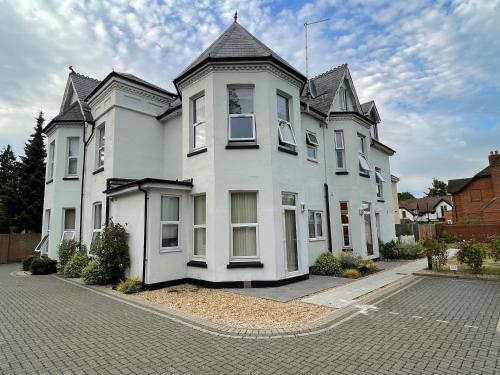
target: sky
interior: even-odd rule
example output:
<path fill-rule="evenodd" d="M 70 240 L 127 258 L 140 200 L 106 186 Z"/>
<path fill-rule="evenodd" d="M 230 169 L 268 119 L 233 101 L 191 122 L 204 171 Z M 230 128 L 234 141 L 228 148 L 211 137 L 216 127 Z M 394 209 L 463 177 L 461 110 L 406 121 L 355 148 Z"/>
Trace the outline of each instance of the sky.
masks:
<path fill-rule="evenodd" d="M 397 151 L 391 160 L 391 173 L 401 178 L 398 191 L 409 191 L 418 196 L 424 193 L 434 177 L 444 180 L 471 176 L 486 166 L 488 153 L 500 147 L 500 0 L 420 0 L 404 1 L 382 0 L 241 1 L 233 0 L 210 1 L 136 0 L 129 1 L 59 0 L 16 1 L 0 0 L 0 149 L 10 143 L 17 154 L 22 154 L 24 143 L 32 132 L 38 110 L 43 110 L 47 121 L 58 114 L 70 64 L 79 73 L 102 79 L 112 70 L 129 72 L 167 89 L 174 90 L 172 80 L 232 23 L 235 10 L 239 12 L 239 22 L 263 42 L 301 71 L 305 73 L 304 23 L 329 18 L 326 22 L 311 26 L 309 30 L 309 74 L 314 76 L 343 63 L 348 64 L 360 102 L 375 100 L 382 120 L 379 131 L 381 141 Z"/>

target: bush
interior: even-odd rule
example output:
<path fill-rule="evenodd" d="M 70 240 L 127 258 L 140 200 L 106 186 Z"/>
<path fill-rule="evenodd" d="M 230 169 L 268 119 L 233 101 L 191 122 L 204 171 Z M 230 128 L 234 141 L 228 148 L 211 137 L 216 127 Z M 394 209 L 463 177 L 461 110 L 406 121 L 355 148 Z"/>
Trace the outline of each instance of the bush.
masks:
<path fill-rule="evenodd" d="M 340 259 L 341 264 L 343 269 L 357 269 L 359 266 L 359 259 L 357 258 L 353 255 L 349 253 L 342 253 Z"/>
<path fill-rule="evenodd" d="M 341 274 L 342 268 L 340 261 L 333 254 L 329 252 L 325 252 L 318 257 L 315 262 L 311 270 L 313 274 L 318 275 L 324 275 L 329 276 L 334 275 Z"/>
<path fill-rule="evenodd" d="M 421 243 L 417 242 L 411 243 L 398 242 L 394 248 L 399 252 L 399 257 L 403 259 L 417 259 L 425 256 L 425 250 Z"/>
<path fill-rule="evenodd" d="M 489 237 L 490 242 L 489 246 L 491 259 L 492 258 L 496 262 L 500 262 L 500 236 L 496 235 L 497 236 L 493 236 Z"/>
<path fill-rule="evenodd" d="M 81 244 L 75 240 L 65 240 L 59 245 L 58 250 L 59 264 L 62 271 L 66 265 L 66 264 L 75 253 L 80 251 L 86 253 L 86 249 L 85 245 Z"/>
<path fill-rule="evenodd" d="M 100 238 L 94 241 L 91 251 L 99 260 L 102 267 L 102 278 L 108 283 L 116 284 L 118 282 L 124 279 L 126 267 L 127 269 L 130 264 L 129 249 L 127 241 L 128 239 L 128 234 L 123 226 L 115 223 L 110 223 L 112 224 L 102 230 Z"/>
<path fill-rule="evenodd" d="M 128 278 L 124 281 L 120 282 L 117 286 L 117 290 L 125 294 L 131 294 L 140 292 L 142 289 L 142 283 L 140 278 L 138 277 L 134 277 L 132 278 Z"/>
<path fill-rule="evenodd" d="M 448 256 L 448 251 L 446 243 L 438 241 L 429 237 L 424 243 L 425 252 L 428 257 L 431 257 L 432 262 L 432 266 L 438 271 L 439 271 L 446 265 Z"/>
<path fill-rule="evenodd" d="M 356 279 L 360 277 L 360 273 L 357 269 L 353 268 L 349 268 L 351 269 L 347 269 L 343 272 L 342 276 L 348 278 L 352 278 Z"/>
<path fill-rule="evenodd" d="M 49 258 L 45 256 L 38 257 L 33 259 L 30 265 L 30 270 L 33 275 L 45 275 L 57 272 L 57 261 Z"/>
<path fill-rule="evenodd" d="M 77 278 L 81 276 L 82 270 L 86 267 L 90 260 L 88 256 L 84 252 L 78 251 L 70 258 L 63 269 L 62 273 L 64 277 L 73 278 Z"/>
<path fill-rule="evenodd" d="M 90 285 L 102 285 L 108 283 L 103 276 L 104 272 L 101 262 L 98 260 L 91 260 L 85 267 L 81 272 L 81 276 L 85 284 Z"/>
<path fill-rule="evenodd" d="M 375 272 L 379 270 L 377 264 L 372 260 L 360 260 L 359 263 L 359 271 L 364 274 L 367 274 Z"/>
<path fill-rule="evenodd" d="M 396 246 L 397 242 L 393 240 L 384 244 L 380 244 L 379 249 L 380 247 L 380 255 L 385 259 L 392 259 L 396 257 L 397 255 Z"/>
<path fill-rule="evenodd" d="M 449 243 L 453 243 L 457 242 L 457 238 L 452 235 L 445 230 L 444 230 L 440 233 L 439 238 L 442 242 Z"/>
<path fill-rule="evenodd" d="M 460 264 L 466 263 L 471 271 L 471 272 L 475 274 L 482 273 L 484 254 L 483 250 L 480 244 L 473 242 L 464 242 L 459 245 L 459 250 L 457 254 L 457 259 Z"/>
<path fill-rule="evenodd" d="M 30 269 L 31 264 L 33 260 L 39 258 L 39 256 L 37 255 L 30 255 L 22 260 L 22 270 L 25 271 L 29 271 Z"/>

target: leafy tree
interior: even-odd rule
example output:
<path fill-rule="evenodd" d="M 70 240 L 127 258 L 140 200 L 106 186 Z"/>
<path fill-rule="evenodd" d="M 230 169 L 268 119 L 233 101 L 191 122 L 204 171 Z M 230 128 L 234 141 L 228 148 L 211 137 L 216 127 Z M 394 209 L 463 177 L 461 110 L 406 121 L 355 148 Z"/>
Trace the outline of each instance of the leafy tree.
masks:
<path fill-rule="evenodd" d="M 440 196 L 447 195 L 448 193 L 447 188 L 447 184 L 444 182 L 433 177 L 432 186 L 428 188 L 428 192 L 424 194 L 428 197 L 433 196 Z"/>
<path fill-rule="evenodd" d="M 415 198 L 414 195 L 409 192 L 403 192 L 399 193 L 398 191 L 398 200 L 406 200 L 410 199 Z"/>
<path fill-rule="evenodd" d="M 19 207 L 18 184 L 19 168 L 19 164 L 13 151 L 10 145 L 6 145 L 0 154 L 0 200 L 2 203 L 3 215 L 0 215 L 0 233 L 8 233 L 15 229 L 15 219 L 18 213 Z"/>
<path fill-rule="evenodd" d="M 44 141 L 42 133 L 42 127 L 44 120 L 41 110 L 36 120 L 35 130 L 26 144 L 24 149 L 25 155 L 21 158 L 21 162 L 19 178 L 20 211 L 17 220 L 19 229 L 29 232 L 37 232 L 41 231 L 43 210 L 43 205 L 45 182 L 45 161 L 46 153 Z"/>

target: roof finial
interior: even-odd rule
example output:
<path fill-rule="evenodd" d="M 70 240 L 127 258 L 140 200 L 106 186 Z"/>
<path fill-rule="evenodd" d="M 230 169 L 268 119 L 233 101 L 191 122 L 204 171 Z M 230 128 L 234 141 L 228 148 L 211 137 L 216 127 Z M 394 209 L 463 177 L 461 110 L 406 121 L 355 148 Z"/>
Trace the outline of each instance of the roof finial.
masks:
<path fill-rule="evenodd" d="M 238 12 L 236 11 L 234 15 L 234 22 L 237 22 L 238 16 Z"/>
<path fill-rule="evenodd" d="M 69 66 L 69 70 L 73 73 L 75 73 L 75 72 L 72 66 Z"/>

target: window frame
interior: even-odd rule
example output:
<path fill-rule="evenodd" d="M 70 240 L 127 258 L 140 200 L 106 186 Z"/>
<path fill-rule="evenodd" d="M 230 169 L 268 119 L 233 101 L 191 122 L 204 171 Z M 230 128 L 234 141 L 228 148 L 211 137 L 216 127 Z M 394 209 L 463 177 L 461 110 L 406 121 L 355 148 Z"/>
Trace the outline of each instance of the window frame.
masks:
<path fill-rule="evenodd" d="M 339 109 L 342 111 L 346 112 L 347 110 L 347 91 L 345 87 L 341 86 L 339 88 Z"/>
<path fill-rule="evenodd" d="M 49 145 L 49 155 L 48 166 L 47 177 L 47 181 L 51 181 L 52 180 L 54 176 L 55 158 L 55 140 L 53 140 Z"/>
<path fill-rule="evenodd" d="M 106 136 L 105 123 L 100 124 L 96 129 L 96 142 L 95 146 L 96 154 L 96 161 L 95 165 L 96 169 L 104 168 L 105 160 L 105 138 Z M 103 159 L 101 164 L 101 161 L 100 156 L 101 152 L 101 148 L 102 149 Z M 102 139 L 102 144 L 101 141 L 101 133 L 104 133 Z"/>
<path fill-rule="evenodd" d="M 358 148 L 359 172 L 365 175 L 369 175 L 371 170 L 368 162 L 367 155 L 366 156 L 367 151 L 366 136 L 362 134 L 358 133 L 357 132 Z M 367 169 L 362 166 L 363 163 L 366 163 Z"/>
<path fill-rule="evenodd" d="M 256 133 L 255 108 L 255 89 L 254 85 L 228 85 L 226 91 L 227 95 L 228 125 L 228 142 L 257 142 Z M 229 91 L 232 89 L 252 89 L 252 108 L 253 112 L 250 113 L 232 114 L 231 113 L 229 97 Z M 252 117 L 252 138 L 235 138 L 231 137 L 231 129 L 232 123 L 231 118 L 237 118 L 240 117 L 245 118 Z"/>
<path fill-rule="evenodd" d="M 202 91 L 191 98 L 190 102 L 191 108 L 191 120 L 190 118 L 191 126 L 191 150 L 194 151 L 202 150 L 207 148 L 207 140 L 206 131 L 207 125 L 206 116 L 204 121 L 194 121 L 198 119 L 196 111 L 196 102 L 202 98 L 203 98 L 204 102 L 204 112 L 206 109 L 206 103 L 205 99 L 206 99 L 204 91 Z M 197 127 L 201 126 L 205 125 L 205 137 L 203 146 L 196 147 L 196 131 Z"/>
<path fill-rule="evenodd" d="M 377 197 L 378 199 L 382 199 L 384 198 L 383 187 L 383 183 L 385 182 L 385 178 L 384 180 L 381 169 L 377 167 L 375 167 L 375 179 L 377 186 Z"/>
<path fill-rule="evenodd" d="M 318 141 L 315 133 L 311 131 L 306 131 L 306 154 L 307 158 L 309 161 L 318 162 L 318 149 L 319 143 Z M 314 154 L 314 158 L 309 155 L 309 150 L 313 150 Z M 311 136 L 315 138 L 311 140 Z"/>
<path fill-rule="evenodd" d="M 192 196 L 193 198 L 193 211 L 192 229 L 193 227 L 192 236 L 192 258 L 195 259 L 206 259 L 206 247 L 205 250 L 205 255 L 203 255 L 195 254 L 195 235 L 196 229 L 205 229 L 205 245 L 206 243 L 206 230 L 207 226 L 206 222 L 206 193 L 201 193 Z M 194 219 L 195 221 L 195 198 L 205 196 L 205 223 L 203 224 L 195 224 Z"/>
<path fill-rule="evenodd" d="M 159 233 L 160 241 L 160 253 L 177 252 L 181 252 L 181 206 L 182 198 L 180 195 L 170 194 L 161 194 L 160 199 L 160 229 Z M 178 198 L 178 221 L 165 220 L 161 220 L 162 214 L 162 201 L 164 197 L 169 198 Z M 162 242 L 163 238 L 163 225 L 177 225 L 177 246 L 163 247 Z"/>
<path fill-rule="evenodd" d="M 260 260 L 259 231 L 259 195 L 257 190 L 233 190 L 229 192 L 229 212 L 230 234 L 230 260 L 235 261 Z M 237 194 L 240 193 L 254 193 L 256 201 L 256 215 L 257 223 L 237 223 L 233 224 L 231 214 L 232 209 L 231 202 L 231 198 L 232 194 Z M 256 235 L 256 244 L 255 255 L 245 256 L 234 256 L 234 228 L 238 228 L 240 227 L 254 227 Z"/>
<path fill-rule="evenodd" d="M 291 96 L 280 91 L 277 91 L 276 96 L 276 115 L 278 127 L 278 136 L 280 144 L 286 147 L 297 147 L 297 141 L 294 129 L 292 123 L 292 110 L 290 101 L 292 98 Z M 280 118 L 278 110 L 278 96 L 286 100 L 286 106 L 288 113 L 288 119 Z M 289 128 L 291 136 L 292 136 L 293 140 L 292 142 L 286 140 L 282 133 L 282 130 L 285 126 Z"/>
<path fill-rule="evenodd" d="M 68 137 L 67 136 L 66 157 L 66 161 L 65 176 L 68 177 L 78 177 L 78 164 L 80 152 L 80 137 L 72 136 Z M 78 155 L 76 156 L 70 156 L 70 146 L 71 140 L 76 140 L 78 144 Z M 70 159 L 76 159 L 76 173 L 74 174 L 70 174 L 69 171 Z"/>
<path fill-rule="evenodd" d="M 76 225 L 77 215 L 76 208 L 70 207 L 66 207 L 68 208 L 63 208 L 62 232 L 60 244 L 64 241 L 65 233 L 70 233 L 72 234 L 70 239 L 65 239 L 68 240 L 73 240 L 75 239 L 76 229 Z M 65 227 L 66 217 L 66 212 L 69 210 L 73 210 L 75 213 L 75 219 L 74 228 L 72 229 L 68 229 Z"/>
<path fill-rule="evenodd" d="M 339 205 L 340 219 L 341 228 L 342 248 L 345 249 L 352 249 L 352 240 L 351 236 L 350 219 L 349 207 L 350 207 L 349 201 L 339 201 Z M 347 228 L 349 244 L 346 245 L 345 240 L 344 232 L 344 228 Z M 342 218 L 343 214 L 347 216 L 347 223 L 342 223 Z M 347 210 L 342 210 L 342 205 L 344 202 L 347 206 Z"/>
<path fill-rule="evenodd" d="M 336 157 L 337 161 L 336 166 L 336 170 L 343 171 L 347 170 L 346 169 L 345 150 L 344 130 L 335 130 L 334 133 L 334 138 Z M 341 135 L 342 145 L 338 145 L 337 142 L 337 134 Z M 338 155 L 341 154 L 342 156 L 342 167 L 339 167 L 339 160 Z"/>
<path fill-rule="evenodd" d="M 324 217 L 323 212 L 322 210 L 308 210 L 308 238 L 310 242 L 316 241 L 325 240 L 324 222 L 323 217 Z M 309 224 L 309 218 L 312 213 L 314 220 L 314 235 L 312 238 L 311 235 Z M 321 232 L 322 232 L 321 236 L 318 236 L 317 233 L 318 224 L 321 224 Z M 319 219 L 318 221 L 318 217 L 319 215 Z"/>
<path fill-rule="evenodd" d="M 103 206 L 101 201 L 97 201 L 99 202 L 94 202 L 92 205 L 92 231 L 91 244 L 100 237 L 102 230 L 102 221 L 103 223 L 102 216 L 102 210 Z M 97 230 L 95 224 L 97 206 L 100 206 L 100 225 L 98 229 Z"/>

